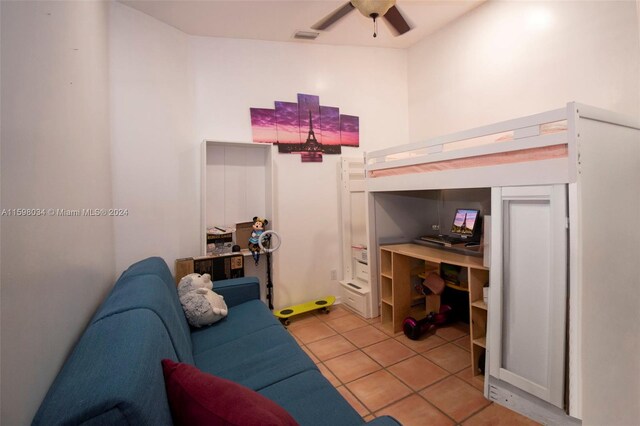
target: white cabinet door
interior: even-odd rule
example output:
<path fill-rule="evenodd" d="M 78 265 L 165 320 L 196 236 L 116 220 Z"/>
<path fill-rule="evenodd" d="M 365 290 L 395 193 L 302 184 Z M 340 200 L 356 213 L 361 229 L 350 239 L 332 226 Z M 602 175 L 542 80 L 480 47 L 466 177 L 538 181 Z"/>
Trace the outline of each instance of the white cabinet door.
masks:
<path fill-rule="evenodd" d="M 566 304 L 567 292 L 567 202 L 566 185 L 527 187 L 505 187 L 492 189 L 492 244 L 489 324 L 490 328 L 490 374 L 556 406 L 563 408 L 564 392 Z"/>

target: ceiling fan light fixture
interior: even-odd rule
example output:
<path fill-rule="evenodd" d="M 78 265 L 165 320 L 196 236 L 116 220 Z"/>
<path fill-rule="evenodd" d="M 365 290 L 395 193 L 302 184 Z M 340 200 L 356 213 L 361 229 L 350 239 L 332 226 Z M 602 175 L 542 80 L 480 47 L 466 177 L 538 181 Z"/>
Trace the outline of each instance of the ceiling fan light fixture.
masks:
<path fill-rule="evenodd" d="M 351 0 L 351 4 L 357 9 L 366 17 L 371 18 L 375 18 L 379 17 L 384 16 L 391 7 L 395 5 L 396 0 Z"/>
<path fill-rule="evenodd" d="M 298 31 L 294 34 L 294 38 L 298 39 L 309 40 L 314 40 L 319 36 L 319 32 L 305 31 Z"/>
<path fill-rule="evenodd" d="M 411 28 L 396 5 L 396 0 L 350 0 L 312 26 L 311 28 L 315 30 L 326 30 L 355 9 L 358 9 L 366 18 L 372 18 L 374 29 L 373 37 L 377 37 L 377 24 L 378 18 L 383 18 L 390 26 L 393 31 L 395 36 L 401 35 L 412 29 Z"/>

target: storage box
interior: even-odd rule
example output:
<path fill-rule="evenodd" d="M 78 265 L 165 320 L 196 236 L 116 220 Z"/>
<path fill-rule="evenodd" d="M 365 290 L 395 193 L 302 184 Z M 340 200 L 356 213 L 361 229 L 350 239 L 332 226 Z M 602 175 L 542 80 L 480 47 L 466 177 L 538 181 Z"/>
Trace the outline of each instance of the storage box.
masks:
<path fill-rule="evenodd" d="M 241 249 L 247 249 L 248 245 L 249 239 L 253 230 L 253 222 L 244 222 L 236 224 L 236 235 L 235 244 L 239 245 Z"/>
<path fill-rule="evenodd" d="M 232 232 L 216 233 L 208 231 L 207 234 L 207 254 L 220 254 L 231 253 L 232 249 Z"/>

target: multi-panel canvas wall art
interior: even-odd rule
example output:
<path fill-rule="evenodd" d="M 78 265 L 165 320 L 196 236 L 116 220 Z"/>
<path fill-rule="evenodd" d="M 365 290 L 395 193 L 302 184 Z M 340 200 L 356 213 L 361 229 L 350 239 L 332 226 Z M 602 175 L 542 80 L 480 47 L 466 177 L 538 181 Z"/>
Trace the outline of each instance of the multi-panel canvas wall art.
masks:
<path fill-rule="evenodd" d="M 357 116 L 340 114 L 339 108 L 320 105 L 319 96 L 302 94 L 298 94 L 298 103 L 279 101 L 275 101 L 274 109 L 258 108 L 250 108 L 253 142 L 258 143 L 272 143 L 277 145 L 279 153 L 293 153 L 300 154 L 302 162 L 322 162 L 323 154 L 340 154 L 342 146 L 359 147 L 359 120 Z"/>
<path fill-rule="evenodd" d="M 276 123 L 276 115 L 274 110 L 262 108 L 251 108 L 251 121 L 253 133 L 253 141 L 261 143 L 273 143 L 277 142 Z"/>

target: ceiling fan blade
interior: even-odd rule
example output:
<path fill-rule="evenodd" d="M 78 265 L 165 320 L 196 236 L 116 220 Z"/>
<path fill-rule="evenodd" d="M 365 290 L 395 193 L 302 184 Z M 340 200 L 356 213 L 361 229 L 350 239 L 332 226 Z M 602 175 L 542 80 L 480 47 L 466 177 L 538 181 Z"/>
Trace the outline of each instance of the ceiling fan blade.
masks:
<path fill-rule="evenodd" d="M 402 35 L 412 29 L 411 28 L 398 9 L 394 4 L 387 12 L 384 17 L 395 30 L 397 31 L 398 35 Z"/>
<path fill-rule="evenodd" d="M 342 6 L 334 11 L 330 14 L 312 26 L 311 28 L 317 30 L 325 30 L 335 23 L 337 21 L 346 15 L 350 12 L 356 8 L 350 3 L 352 2 L 348 2 Z"/>

